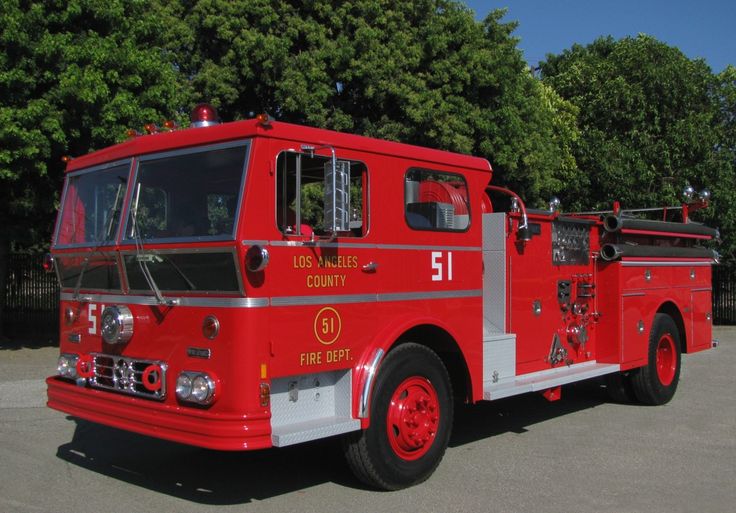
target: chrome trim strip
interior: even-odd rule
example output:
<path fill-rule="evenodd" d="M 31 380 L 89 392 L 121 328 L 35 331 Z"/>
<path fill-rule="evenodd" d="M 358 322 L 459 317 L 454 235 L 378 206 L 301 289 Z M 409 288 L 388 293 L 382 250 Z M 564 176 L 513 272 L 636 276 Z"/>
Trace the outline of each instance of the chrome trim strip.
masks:
<path fill-rule="evenodd" d="M 380 362 L 384 354 L 383 349 L 377 349 L 373 358 L 370 364 L 366 370 L 367 372 L 367 376 L 362 391 L 361 390 L 360 405 L 358 415 L 359 418 L 367 418 L 368 414 L 369 401 L 369 397 L 373 382 L 379 362 Z"/>
<path fill-rule="evenodd" d="M 481 297 L 483 292 L 479 289 L 459 290 L 424 292 L 373 294 L 336 295 L 308 296 L 289 296 L 268 298 L 264 297 L 253 298 L 209 297 L 188 297 L 176 296 L 178 306 L 207 307 L 257 308 L 272 306 L 300 306 L 326 304 L 337 304 L 425 300 L 446 299 L 455 299 Z M 154 296 L 144 295 L 123 295 L 91 294 L 85 296 L 85 301 L 90 302 L 110 304 L 114 303 L 157 306 L 159 304 Z M 75 301 L 73 293 L 62 292 L 60 298 L 65 301 Z"/>
<path fill-rule="evenodd" d="M 250 144 L 251 139 L 239 139 L 239 140 L 188 147 L 138 156 L 137 159 L 141 162 L 179 156 L 210 151 L 214 151 L 242 146 L 246 146 Z"/>
<path fill-rule="evenodd" d="M 406 250 L 429 250 L 460 251 L 481 251 L 482 247 L 480 246 L 444 246 L 416 245 L 394 244 L 380 244 L 375 247 L 379 249 Z"/>
<path fill-rule="evenodd" d="M 362 249 L 412 250 L 447 251 L 479 251 L 483 248 L 479 246 L 441 246 L 398 244 L 380 244 L 349 242 L 325 242 L 315 241 L 314 244 L 309 243 L 309 247 L 341 248 Z M 289 240 L 285 241 L 281 240 L 275 241 L 251 240 L 242 240 L 241 244 L 245 246 L 250 245 L 269 245 L 275 247 L 303 247 L 305 241 L 299 240 Z"/>
<path fill-rule="evenodd" d="M 326 304 L 342 304 L 353 303 L 376 302 L 377 298 L 376 294 L 355 294 L 351 295 L 333 295 L 311 296 L 294 296 L 272 297 L 270 302 L 272 306 L 300 306 Z"/>
<path fill-rule="evenodd" d="M 643 292 L 631 292 L 629 293 L 624 293 L 623 292 L 622 297 L 642 297 L 647 295 Z"/>
<path fill-rule="evenodd" d="M 369 294 L 337 295 L 271 297 L 271 306 L 298 306 L 328 304 L 345 304 L 352 303 L 387 302 L 444 299 L 453 299 L 475 297 L 481 297 L 483 292 L 479 289 L 471 290 L 430 291 L 424 292 Z"/>
<path fill-rule="evenodd" d="M 469 290 L 455 290 L 445 291 L 423 292 L 396 293 L 378 294 L 377 298 L 379 302 L 402 301 L 433 299 L 454 299 L 476 297 L 482 297 L 482 289 L 473 289 Z"/>
<path fill-rule="evenodd" d="M 712 288 L 697 288 L 695 289 L 691 289 L 691 292 L 712 292 Z"/>
<path fill-rule="evenodd" d="M 223 297 L 183 297 L 177 296 L 178 306 L 203 307 L 248 308 L 257 308 L 266 307 L 270 304 L 268 298 L 245 298 L 239 297 L 235 298 Z M 159 304 L 154 296 L 142 296 L 112 295 L 95 294 L 86 296 L 87 302 L 103 303 L 108 304 L 114 303 L 155 306 Z M 75 300 L 72 293 L 65 292 L 61 294 L 61 300 L 70 301 Z"/>
<path fill-rule="evenodd" d="M 657 261 L 653 262 L 641 261 L 627 261 L 625 260 L 620 263 L 625 267 L 709 267 L 714 264 L 711 262 L 696 261 L 690 262 L 685 262 L 681 261 L 673 262 L 667 262 Z"/>
<path fill-rule="evenodd" d="M 74 171 L 68 172 L 66 176 L 72 177 L 81 175 L 97 171 L 105 170 L 120 166 L 122 167 L 123 165 L 128 164 L 129 170 L 130 172 L 130 166 L 134 157 L 128 157 L 119 160 L 96 165 L 91 167 L 79 169 Z"/>

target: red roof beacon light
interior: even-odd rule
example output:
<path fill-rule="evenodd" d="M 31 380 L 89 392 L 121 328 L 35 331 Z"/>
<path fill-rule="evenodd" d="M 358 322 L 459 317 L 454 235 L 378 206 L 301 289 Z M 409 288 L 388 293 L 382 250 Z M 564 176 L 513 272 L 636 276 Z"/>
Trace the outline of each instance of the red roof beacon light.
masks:
<path fill-rule="evenodd" d="M 204 127 L 219 124 L 219 117 L 216 110 L 212 105 L 201 103 L 194 107 L 190 115 L 191 127 Z"/>
<path fill-rule="evenodd" d="M 256 119 L 258 123 L 265 127 L 270 127 L 273 120 L 273 118 L 267 113 L 261 113 L 256 116 Z"/>

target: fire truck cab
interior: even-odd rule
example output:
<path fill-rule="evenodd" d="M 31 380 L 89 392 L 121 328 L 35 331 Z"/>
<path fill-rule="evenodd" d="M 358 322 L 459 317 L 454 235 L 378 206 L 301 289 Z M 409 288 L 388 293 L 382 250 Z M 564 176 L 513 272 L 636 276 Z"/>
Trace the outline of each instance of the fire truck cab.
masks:
<path fill-rule="evenodd" d="M 48 406 L 84 419 L 151 436 L 218 450 L 263 450 L 341 434 L 349 465 L 360 479 L 378 488 L 398 489 L 427 479 L 441 460 L 450 437 L 454 405 L 538 391 L 555 401 L 563 384 L 604 375 L 613 397 L 650 404 L 667 403 L 677 388 L 682 355 L 711 347 L 711 265 L 716 255 L 699 243 L 718 237 L 716 231 L 688 220 L 687 212 L 705 205 L 700 199 L 687 202 L 681 222 L 640 220 L 616 208 L 610 213 L 563 215 L 557 210 L 531 211 L 515 194 L 490 184 L 492 170 L 486 159 L 273 121 L 267 117 L 217 125 L 207 107 L 201 107 L 193 128 L 143 135 L 70 161 L 52 247 L 55 268 L 62 287 L 59 372 L 48 379 Z"/>

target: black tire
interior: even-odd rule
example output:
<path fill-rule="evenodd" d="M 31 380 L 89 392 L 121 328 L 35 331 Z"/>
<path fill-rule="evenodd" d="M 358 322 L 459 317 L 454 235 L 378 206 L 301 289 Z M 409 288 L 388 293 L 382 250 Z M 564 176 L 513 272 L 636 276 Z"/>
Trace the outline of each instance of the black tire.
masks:
<path fill-rule="evenodd" d="M 607 394 L 611 400 L 618 403 L 627 404 L 637 402 L 637 398 L 635 394 L 631 380 L 631 376 L 627 373 L 616 372 L 605 376 L 605 382 Z"/>
<path fill-rule="evenodd" d="M 631 382 L 634 393 L 639 401 L 648 405 L 660 405 L 669 402 L 675 394 L 679 380 L 681 362 L 680 335 L 674 320 L 667 314 L 659 313 L 655 315 L 648 343 L 648 364 L 632 372 Z"/>
<path fill-rule="evenodd" d="M 412 343 L 405 343 L 389 352 L 379 369 L 372 396 L 370 408 L 370 426 L 365 430 L 348 434 L 343 440 L 347 462 L 358 479 L 372 487 L 388 490 L 396 490 L 417 484 L 427 479 L 439 464 L 444 454 L 450 437 L 453 415 L 452 388 L 447 370 L 437 354 L 426 347 Z"/>

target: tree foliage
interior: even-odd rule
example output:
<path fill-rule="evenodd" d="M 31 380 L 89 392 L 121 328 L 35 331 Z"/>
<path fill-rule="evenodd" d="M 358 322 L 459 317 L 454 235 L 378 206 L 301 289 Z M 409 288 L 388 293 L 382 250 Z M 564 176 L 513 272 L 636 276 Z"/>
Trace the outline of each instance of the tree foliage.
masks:
<path fill-rule="evenodd" d="M 533 205 L 541 205 L 552 194 L 560 196 L 566 209 L 608 206 L 617 198 L 627 207 L 672 203 L 685 182 L 714 188 L 715 219 L 729 232 L 736 222 L 733 211 L 736 87 L 734 67 L 715 77 L 702 61 L 691 61 L 676 49 L 644 36 L 619 40 L 603 38 L 588 46 L 576 46 L 542 63 L 540 80 L 527 69 L 513 33 L 516 24 L 502 22 L 504 11 L 493 11 L 480 23 L 462 3 L 454 0 L 415 0 L 401 3 L 384 0 L 153 0 L 71 0 L 67 2 L 7 0 L 0 19 L 0 216 L 15 232 L 5 231 L 5 237 L 28 242 L 47 240 L 62 176 L 61 154 L 79 155 L 119 140 L 126 128 L 186 111 L 196 101 L 213 101 L 226 121 L 244 118 L 265 110 L 278 119 L 483 156 L 493 162 L 495 182 L 513 187 Z"/>
<path fill-rule="evenodd" d="M 541 66 L 543 81 L 578 108 L 581 137 L 574 143 L 574 157 L 590 182 L 586 202 L 588 207 L 609 208 L 614 200 L 620 200 L 625 208 L 672 205 L 680 200 L 680 192 L 687 183 L 698 189 L 709 186 L 713 191 L 713 207 L 701 215 L 706 220 L 722 227 L 725 236 L 734 233 L 736 186 L 734 174 L 734 71 L 731 67 L 716 77 L 702 60 L 690 60 L 677 49 L 644 35 L 633 38 L 601 38 L 587 46 L 576 45 L 557 56 L 550 56 Z M 729 240 L 725 250 L 733 253 L 733 242 Z"/>
<path fill-rule="evenodd" d="M 181 82 L 167 55 L 162 51 L 164 27 L 145 1 L 106 0 L 72 0 L 67 2 L 6 0 L 0 13 L 0 217 L 3 221 L 3 241 L 13 240 L 22 245 L 47 242 L 61 183 L 63 155 L 80 155 L 118 141 L 128 127 L 159 119 L 181 103 Z"/>
<path fill-rule="evenodd" d="M 496 170 L 496 180 L 511 184 L 534 199 L 550 196 L 577 173 L 570 146 L 576 136 L 575 108 L 530 75 L 512 34 L 515 24 L 501 23 L 503 11 L 494 11 L 482 22 L 476 22 L 471 11 L 458 2 L 447 0 L 417 0 L 409 2 L 374 0 L 296 2 L 287 0 L 201 0 L 166 4 L 170 30 L 169 49 L 177 55 L 177 63 L 201 100 L 213 101 L 226 119 L 244 118 L 265 109 L 278 119 L 488 157 Z"/>

